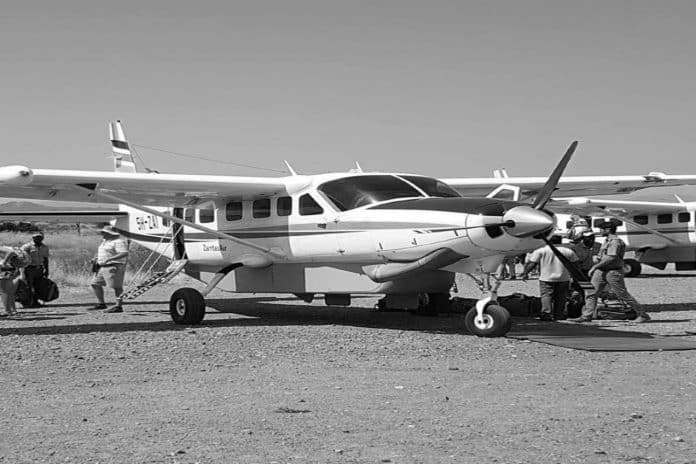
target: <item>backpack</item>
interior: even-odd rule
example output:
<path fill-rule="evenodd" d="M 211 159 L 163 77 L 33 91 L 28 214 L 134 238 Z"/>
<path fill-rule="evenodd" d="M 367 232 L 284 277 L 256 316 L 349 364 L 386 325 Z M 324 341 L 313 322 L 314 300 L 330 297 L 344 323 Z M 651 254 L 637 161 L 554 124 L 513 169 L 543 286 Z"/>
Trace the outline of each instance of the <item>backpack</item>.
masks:
<path fill-rule="evenodd" d="M 39 299 L 45 302 L 49 302 L 54 300 L 59 297 L 59 290 L 56 283 L 51 280 L 45 277 L 41 278 L 36 287 L 36 293 Z"/>

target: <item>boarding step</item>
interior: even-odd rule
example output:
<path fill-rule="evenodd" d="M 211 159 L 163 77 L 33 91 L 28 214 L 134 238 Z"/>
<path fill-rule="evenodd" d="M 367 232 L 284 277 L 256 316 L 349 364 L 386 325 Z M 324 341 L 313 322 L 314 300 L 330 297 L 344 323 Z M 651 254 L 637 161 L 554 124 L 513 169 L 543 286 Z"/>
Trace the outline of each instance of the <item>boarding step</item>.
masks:
<path fill-rule="evenodd" d="M 169 266 L 163 271 L 159 271 L 154 273 L 148 278 L 135 287 L 132 288 L 125 292 L 121 296 L 121 300 L 132 300 L 138 297 L 157 285 L 165 283 L 171 280 L 171 279 L 182 271 L 187 263 L 187 259 L 179 259 L 171 262 Z"/>

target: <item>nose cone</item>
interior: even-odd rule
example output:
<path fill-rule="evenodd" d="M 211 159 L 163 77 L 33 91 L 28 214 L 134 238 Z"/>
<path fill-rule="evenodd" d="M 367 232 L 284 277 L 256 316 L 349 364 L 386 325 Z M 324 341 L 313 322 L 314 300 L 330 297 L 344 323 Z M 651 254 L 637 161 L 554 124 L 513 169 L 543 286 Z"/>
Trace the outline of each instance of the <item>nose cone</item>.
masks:
<path fill-rule="evenodd" d="M 510 224 L 504 226 L 507 233 L 513 236 L 521 238 L 534 236 L 534 235 L 548 231 L 554 227 L 554 220 L 550 215 L 544 212 L 528 206 L 517 206 L 507 211 L 503 216 L 503 220 Z"/>

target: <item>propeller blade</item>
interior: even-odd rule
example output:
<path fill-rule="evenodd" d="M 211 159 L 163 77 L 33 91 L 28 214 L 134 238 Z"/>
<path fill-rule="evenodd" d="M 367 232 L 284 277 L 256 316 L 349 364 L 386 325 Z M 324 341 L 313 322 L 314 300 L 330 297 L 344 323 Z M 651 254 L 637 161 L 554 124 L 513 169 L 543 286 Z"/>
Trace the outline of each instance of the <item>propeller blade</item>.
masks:
<path fill-rule="evenodd" d="M 552 244 L 548 238 L 542 236 L 542 239 L 550 248 L 554 254 L 561 262 L 568 271 L 574 281 L 583 289 L 589 289 L 594 286 L 589 281 L 587 276 L 573 263 L 564 255 L 560 252 L 554 244 Z"/>
<path fill-rule="evenodd" d="M 569 161 L 577 147 L 578 142 L 574 141 L 569 147 L 561 160 L 549 177 L 544 186 L 542 187 L 537 195 L 533 206 L 537 209 L 542 209 L 551 198 L 562 175 Z"/>

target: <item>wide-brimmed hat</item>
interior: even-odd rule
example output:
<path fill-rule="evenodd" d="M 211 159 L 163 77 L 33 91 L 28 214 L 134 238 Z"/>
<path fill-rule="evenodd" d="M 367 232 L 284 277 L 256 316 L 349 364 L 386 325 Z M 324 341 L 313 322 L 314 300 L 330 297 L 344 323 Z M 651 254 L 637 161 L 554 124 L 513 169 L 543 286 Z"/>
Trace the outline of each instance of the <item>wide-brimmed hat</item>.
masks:
<path fill-rule="evenodd" d="M 120 234 L 119 232 L 115 230 L 112 226 L 107 226 L 109 225 L 105 226 L 100 230 L 100 233 L 104 233 L 113 236 L 119 236 Z"/>

